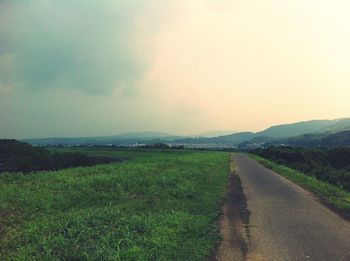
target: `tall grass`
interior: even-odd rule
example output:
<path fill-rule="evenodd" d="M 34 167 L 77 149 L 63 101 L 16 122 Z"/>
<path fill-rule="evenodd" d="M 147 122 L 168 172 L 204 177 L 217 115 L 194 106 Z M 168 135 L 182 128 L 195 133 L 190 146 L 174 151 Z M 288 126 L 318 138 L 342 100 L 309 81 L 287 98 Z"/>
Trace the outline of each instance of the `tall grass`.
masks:
<path fill-rule="evenodd" d="M 220 152 L 162 151 L 150 151 L 89 149 L 89 154 L 110 155 L 130 158 L 126 162 L 68 169 L 55 172 L 41 172 L 29 175 L 8 173 L 0 176 L 0 255 L 6 259 L 23 260 L 185 260 L 201 260 L 210 255 L 214 248 L 218 238 L 216 221 L 229 169 L 229 154 Z"/>

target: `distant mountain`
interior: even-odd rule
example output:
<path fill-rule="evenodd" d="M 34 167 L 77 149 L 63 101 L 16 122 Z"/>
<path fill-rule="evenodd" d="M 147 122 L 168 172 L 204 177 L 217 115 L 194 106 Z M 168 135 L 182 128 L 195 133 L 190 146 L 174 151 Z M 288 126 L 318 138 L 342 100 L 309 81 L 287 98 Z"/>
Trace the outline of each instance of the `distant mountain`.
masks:
<path fill-rule="evenodd" d="M 29 143 L 33 145 L 47 146 L 52 145 L 71 145 L 75 146 L 80 145 L 130 145 L 138 143 L 148 143 L 173 140 L 181 136 L 175 136 L 167 133 L 159 132 L 153 132 L 147 131 L 145 132 L 133 132 L 120 134 L 112 136 L 92 137 L 84 137 L 62 138 L 49 138 L 29 139 L 25 139 L 21 140 Z"/>
<path fill-rule="evenodd" d="M 251 132 L 239 132 L 241 133 L 237 133 L 228 135 L 219 136 L 217 137 L 205 138 L 207 137 L 187 138 L 176 139 L 172 142 L 174 143 L 190 145 L 203 145 L 202 147 L 208 146 L 208 147 L 225 145 L 230 146 L 234 146 L 232 145 L 238 144 L 244 141 L 249 140 L 253 138 L 255 134 Z"/>
<path fill-rule="evenodd" d="M 334 134 L 328 135 L 330 136 L 324 137 L 321 141 L 321 145 L 329 146 L 334 147 L 346 146 L 350 146 L 350 131 L 342 131 L 344 132 L 339 132 Z"/>
<path fill-rule="evenodd" d="M 233 134 L 238 132 L 234 131 L 220 130 L 212 130 L 214 131 L 210 131 L 204 132 L 198 135 L 198 137 L 204 137 L 208 138 L 215 137 L 219 136 Z"/>
<path fill-rule="evenodd" d="M 329 132 L 334 133 L 343 131 L 350 130 L 350 118 L 345 118 L 343 119 L 339 119 L 334 121 L 334 123 L 329 126 L 328 126 L 325 128 L 320 130 L 320 132 Z"/>
<path fill-rule="evenodd" d="M 136 139 L 134 138 L 141 139 L 147 139 L 162 138 L 166 138 L 173 137 L 175 136 L 168 133 L 160 132 L 156 132 L 146 131 L 144 132 L 132 132 L 124 133 L 113 136 L 110 136 L 116 139 Z"/>
<path fill-rule="evenodd" d="M 344 119 L 326 120 L 317 120 L 298 122 L 296 123 L 273 126 L 265 130 L 257 132 L 242 132 L 212 137 L 211 135 L 216 135 L 222 131 L 218 131 L 203 133 L 202 136 L 206 135 L 210 137 L 195 137 L 177 136 L 161 132 L 133 132 L 115 135 L 114 136 L 96 137 L 59 138 L 31 139 L 22 140 L 34 145 L 123 145 L 128 146 L 138 144 L 148 144 L 160 142 L 175 144 L 184 144 L 191 147 L 219 147 L 230 147 L 238 145 L 248 146 L 250 144 L 260 144 L 265 143 L 272 144 L 275 142 L 284 143 L 295 142 L 293 143 L 314 141 L 325 137 L 334 133 L 350 130 L 350 118 L 342 118 Z"/>
<path fill-rule="evenodd" d="M 209 138 L 210 143 L 211 142 L 218 143 L 222 143 L 237 144 L 244 141 L 252 139 L 257 136 L 256 135 L 256 134 L 252 132 L 239 132 L 241 133 L 236 133 L 228 135 L 225 135 L 217 137 Z"/>
<path fill-rule="evenodd" d="M 277 145 L 286 145 L 306 147 L 345 147 L 350 146 L 350 130 L 335 133 L 331 133 L 327 132 L 312 134 L 307 134 L 300 136 L 281 139 L 277 139 L 270 141 L 266 142 L 266 146 Z M 240 145 L 243 146 L 243 144 Z"/>
<path fill-rule="evenodd" d="M 257 136 L 261 136 L 277 138 L 297 136 L 310 133 L 316 133 L 329 132 L 333 133 L 346 130 L 350 130 L 350 118 L 342 118 L 344 119 L 326 120 L 318 120 L 306 121 L 289 124 L 279 125 L 271 127 L 263 131 L 255 133 Z"/>
<path fill-rule="evenodd" d="M 254 133 L 252 132 L 243 132 L 209 138 L 201 138 L 189 139 L 191 138 L 176 140 L 176 141 L 181 143 L 190 144 L 202 144 L 224 146 L 232 146 L 244 143 L 260 143 L 270 141 L 277 139 L 292 137 L 296 137 L 301 135 L 313 133 L 323 133 L 327 132 L 328 134 L 344 130 L 350 129 L 350 117 L 345 119 L 327 120 L 315 120 L 299 122 L 290 124 L 286 124 L 274 126 L 262 131 Z"/>
<path fill-rule="evenodd" d="M 251 147 L 251 146 L 255 147 L 255 146 L 260 144 L 261 145 L 269 144 L 270 142 L 271 146 L 276 140 L 276 139 L 271 137 L 261 136 L 257 136 L 259 137 L 256 137 L 247 141 L 242 142 L 238 144 L 238 147 L 243 148 Z M 282 139 L 277 139 L 277 140 L 281 140 Z"/>

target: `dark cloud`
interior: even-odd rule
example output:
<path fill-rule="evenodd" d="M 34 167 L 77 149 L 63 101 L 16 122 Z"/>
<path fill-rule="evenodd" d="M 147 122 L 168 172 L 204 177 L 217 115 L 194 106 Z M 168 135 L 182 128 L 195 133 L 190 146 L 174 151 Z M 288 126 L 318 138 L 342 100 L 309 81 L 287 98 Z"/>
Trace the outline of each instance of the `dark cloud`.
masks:
<path fill-rule="evenodd" d="M 77 89 L 90 94 L 109 94 L 113 88 L 120 88 L 126 95 L 134 93 L 134 89 L 149 67 L 152 59 L 151 39 L 157 31 L 165 18 L 163 13 L 168 13 L 171 9 L 169 2 L 165 4 L 160 0 L 135 0 L 131 1 L 121 0 L 117 1 L 107 0 L 97 1 L 77 0 L 73 1 L 63 0 L 36 0 L 8 1 L 0 1 L 0 64 L 4 69 L 0 70 L 0 83 L 22 88 L 30 91 L 57 88 Z"/>

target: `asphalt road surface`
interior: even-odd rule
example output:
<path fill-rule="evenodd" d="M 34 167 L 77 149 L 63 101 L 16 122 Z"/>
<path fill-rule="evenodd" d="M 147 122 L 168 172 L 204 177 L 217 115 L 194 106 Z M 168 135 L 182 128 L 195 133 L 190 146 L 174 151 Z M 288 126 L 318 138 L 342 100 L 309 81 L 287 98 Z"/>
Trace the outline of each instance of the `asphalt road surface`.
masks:
<path fill-rule="evenodd" d="M 310 193 L 306 191 L 246 156 L 242 155 L 235 155 L 234 157 L 238 173 L 240 177 L 243 189 L 247 199 L 247 207 L 250 212 L 249 221 L 249 252 L 247 258 L 249 260 L 280 261 L 278 260 L 337 261 L 350 261 L 350 222 L 343 219 L 320 203 L 317 198 Z"/>

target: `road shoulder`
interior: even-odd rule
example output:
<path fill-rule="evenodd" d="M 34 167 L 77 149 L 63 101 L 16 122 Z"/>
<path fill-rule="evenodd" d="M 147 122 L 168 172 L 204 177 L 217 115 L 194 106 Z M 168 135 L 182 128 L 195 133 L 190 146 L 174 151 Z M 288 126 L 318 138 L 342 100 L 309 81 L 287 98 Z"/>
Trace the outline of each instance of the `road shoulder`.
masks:
<path fill-rule="evenodd" d="M 218 261 L 245 260 L 249 250 L 249 212 L 246 208 L 246 199 L 242 189 L 240 179 L 235 169 L 234 159 L 232 157 L 231 164 L 231 169 L 229 177 L 229 181 L 226 190 L 226 197 L 222 209 L 222 214 L 219 221 L 220 234 L 222 238 L 216 256 L 212 259 Z"/>

